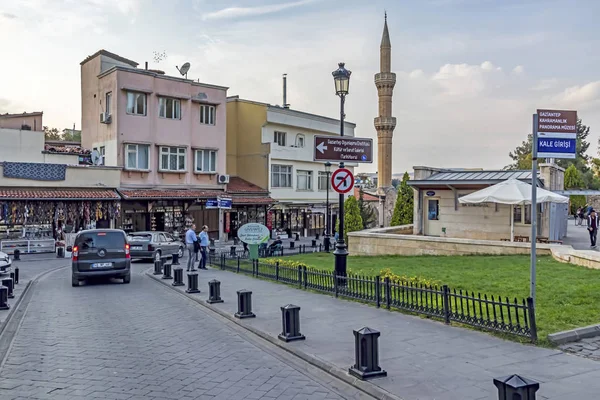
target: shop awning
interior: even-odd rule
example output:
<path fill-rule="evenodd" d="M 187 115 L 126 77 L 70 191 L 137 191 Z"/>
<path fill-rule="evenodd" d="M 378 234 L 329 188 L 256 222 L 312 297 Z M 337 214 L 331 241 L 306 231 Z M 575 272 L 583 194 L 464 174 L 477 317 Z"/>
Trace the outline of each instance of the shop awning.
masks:
<path fill-rule="evenodd" d="M 120 200 L 120 196 L 114 190 L 108 189 L 79 189 L 75 190 L 65 189 L 31 189 L 25 188 L 21 189 L 17 188 L 0 188 L 0 200 Z"/>
<path fill-rule="evenodd" d="M 166 200 L 171 199 L 203 199 L 214 198 L 225 195 L 224 191 L 210 190 L 172 190 L 164 189 L 166 190 L 156 189 L 119 189 L 118 191 L 125 200 L 129 200 L 133 199 L 137 200 L 150 199 L 148 200 L 157 199 L 162 199 Z"/>

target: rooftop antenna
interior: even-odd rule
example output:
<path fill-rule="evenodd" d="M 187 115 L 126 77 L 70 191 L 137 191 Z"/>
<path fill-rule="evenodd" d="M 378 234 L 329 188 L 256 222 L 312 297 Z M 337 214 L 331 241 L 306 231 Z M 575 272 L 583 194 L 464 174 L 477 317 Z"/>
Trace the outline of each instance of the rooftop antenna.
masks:
<path fill-rule="evenodd" d="M 187 80 L 187 72 L 189 71 L 190 67 L 191 66 L 189 62 L 187 62 L 183 64 L 181 68 L 180 69 L 177 65 L 176 67 L 180 74 L 186 78 Z"/>

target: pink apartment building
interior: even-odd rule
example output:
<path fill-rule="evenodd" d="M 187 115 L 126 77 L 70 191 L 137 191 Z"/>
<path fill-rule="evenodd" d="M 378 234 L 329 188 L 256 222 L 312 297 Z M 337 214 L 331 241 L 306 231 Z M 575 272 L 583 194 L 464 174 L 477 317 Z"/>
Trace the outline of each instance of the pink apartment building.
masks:
<path fill-rule="evenodd" d="M 161 71 L 138 67 L 138 63 L 101 49 L 81 62 L 82 128 L 82 147 L 99 151 L 106 166 L 122 167 L 120 193 L 123 199 L 123 216 L 122 229 L 127 230 L 151 230 L 180 232 L 192 219 L 197 223 L 207 224 L 214 233 L 219 232 L 219 238 L 227 232 L 226 217 L 221 210 L 213 210 L 206 202 L 226 194 L 229 177 L 226 173 L 226 107 L 227 87 L 201 83 L 180 77 L 168 76 Z M 269 193 L 255 189 L 264 202 Z M 237 187 L 246 183 L 235 182 Z"/>
<path fill-rule="evenodd" d="M 29 113 L 25 112 L 18 114 L 0 114 L 0 128 L 9 129 L 43 131 L 42 122 L 43 112 L 31 112 Z"/>

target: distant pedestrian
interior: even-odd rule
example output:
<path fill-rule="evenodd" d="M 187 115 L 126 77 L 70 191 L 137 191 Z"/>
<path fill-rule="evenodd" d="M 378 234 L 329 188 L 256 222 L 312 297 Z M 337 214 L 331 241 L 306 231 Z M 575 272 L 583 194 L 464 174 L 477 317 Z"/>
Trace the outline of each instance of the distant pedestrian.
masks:
<path fill-rule="evenodd" d="M 591 247 L 594 248 L 596 247 L 596 241 L 598 232 L 599 222 L 599 218 L 594 209 L 591 209 L 590 214 L 588 217 L 588 230 L 590 235 Z"/>
<path fill-rule="evenodd" d="M 195 250 L 198 240 L 195 231 L 196 227 L 195 224 L 192 224 L 186 233 L 185 237 L 186 247 L 188 251 L 187 271 L 195 271 L 194 264 L 195 254 Z"/>
<path fill-rule="evenodd" d="M 202 258 L 201 257 L 199 268 L 204 270 L 208 269 L 206 268 L 207 258 L 207 249 L 209 245 L 208 226 L 204 225 L 201 232 L 200 233 L 199 237 L 200 245 L 200 250 Z"/>

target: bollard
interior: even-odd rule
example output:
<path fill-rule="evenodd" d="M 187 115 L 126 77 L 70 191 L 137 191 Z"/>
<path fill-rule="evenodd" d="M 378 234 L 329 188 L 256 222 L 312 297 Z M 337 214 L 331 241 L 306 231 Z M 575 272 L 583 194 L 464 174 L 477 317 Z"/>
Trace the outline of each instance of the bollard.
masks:
<path fill-rule="evenodd" d="M 379 367 L 378 356 L 378 339 L 380 335 L 380 332 L 364 326 L 362 329 L 353 331 L 355 338 L 355 363 L 349 370 L 350 374 L 362 380 L 365 380 L 371 378 L 387 376 L 387 372 Z"/>
<path fill-rule="evenodd" d="M 20 260 L 20 251 L 19 249 L 15 249 L 13 255 L 13 259 L 16 260 Z"/>
<path fill-rule="evenodd" d="M 185 285 L 183 281 L 183 268 L 179 267 L 175 267 L 177 268 L 173 268 L 174 280 L 172 284 L 172 286 L 183 286 Z"/>
<path fill-rule="evenodd" d="M 198 288 L 198 273 L 189 273 L 187 274 L 188 280 L 188 288 L 186 289 L 186 293 L 200 293 L 200 291 Z"/>
<path fill-rule="evenodd" d="M 171 272 L 171 264 L 167 264 L 169 263 L 163 265 L 163 274 L 162 279 L 172 279 Z"/>
<path fill-rule="evenodd" d="M 14 269 L 14 285 L 19 284 L 19 269 L 20 268 L 16 267 Z"/>
<path fill-rule="evenodd" d="M 506 377 L 498 378 L 493 380 L 494 385 L 498 388 L 498 400 L 511 400 L 515 399 L 522 400 L 536 400 L 536 393 L 540 386 L 538 382 L 529 379 L 518 375 L 511 375 Z"/>
<path fill-rule="evenodd" d="M 1 285 L 7 288 L 8 289 L 7 298 L 14 298 L 14 284 L 13 279 L 9 278 L 3 278 L 1 281 Z"/>
<path fill-rule="evenodd" d="M 65 248 L 63 247 L 57 247 L 57 258 L 65 258 Z"/>
<path fill-rule="evenodd" d="M 238 311 L 234 315 L 235 317 L 240 319 L 257 317 L 252 311 L 252 302 L 251 300 L 252 292 L 244 289 L 244 290 L 237 291 L 238 299 Z"/>
<path fill-rule="evenodd" d="M 172 263 L 172 265 L 180 265 L 179 261 L 179 257 L 178 253 L 174 253 L 176 254 L 173 254 Z"/>
<path fill-rule="evenodd" d="M 154 270 L 153 274 L 156 275 L 160 275 L 162 272 L 162 262 L 158 260 L 155 260 L 154 263 Z"/>
<path fill-rule="evenodd" d="M 214 279 L 208 282 L 209 286 L 209 297 L 207 301 L 207 303 L 211 304 L 216 303 L 221 303 L 225 302 L 221 299 L 220 294 L 220 281 Z"/>
<path fill-rule="evenodd" d="M 299 233 L 295 233 L 295 241 L 299 241 L 300 236 Z"/>
<path fill-rule="evenodd" d="M 312 246 L 314 249 L 317 245 L 317 241 L 313 239 L 312 242 Z"/>
<path fill-rule="evenodd" d="M 325 236 L 323 240 L 324 248 L 325 252 L 329 252 L 330 250 L 330 238 L 327 236 Z"/>
<path fill-rule="evenodd" d="M 287 342 L 299 340 L 304 340 L 307 338 L 302 334 L 300 332 L 300 322 L 299 315 L 300 307 L 290 304 L 281 307 L 282 315 L 282 333 L 278 335 L 279 339 Z"/>
<path fill-rule="evenodd" d="M 295 247 L 295 243 L 294 241 L 290 241 L 290 245 L 289 247 L 290 249 L 294 249 Z"/>
<path fill-rule="evenodd" d="M 8 303 L 8 288 L 4 286 L 0 286 L 0 310 L 8 310 L 10 307 Z"/>
<path fill-rule="evenodd" d="M 14 283 L 16 284 L 15 279 L 15 274 L 14 272 L 10 272 L 9 277 L 12 278 Z"/>
<path fill-rule="evenodd" d="M 230 246 L 230 255 L 231 257 L 235 257 L 236 255 L 236 246 Z"/>
<path fill-rule="evenodd" d="M 319 240 L 320 236 L 320 234 L 318 233 L 316 233 L 315 238 L 317 240 Z"/>

